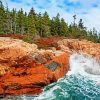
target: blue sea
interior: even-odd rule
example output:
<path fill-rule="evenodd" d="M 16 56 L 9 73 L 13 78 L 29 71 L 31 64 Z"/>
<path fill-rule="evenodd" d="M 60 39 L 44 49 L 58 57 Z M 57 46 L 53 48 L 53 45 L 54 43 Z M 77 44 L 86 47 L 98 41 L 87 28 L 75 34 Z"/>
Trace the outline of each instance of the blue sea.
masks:
<path fill-rule="evenodd" d="M 56 82 L 49 85 L 44 88 L 42 93 L 40 95 L 32 96 L 24 95 L 13 97 L 8 97 L 2 100 L 100 100 L 100 63 L 99 59 L 98 62 L 95 58 L 89 57 L 89 56 L 76 53 L 74 54 L 72 54 L 69 61 L 70 65 L 70 69 L 63 78 L 60 79 Z"/>

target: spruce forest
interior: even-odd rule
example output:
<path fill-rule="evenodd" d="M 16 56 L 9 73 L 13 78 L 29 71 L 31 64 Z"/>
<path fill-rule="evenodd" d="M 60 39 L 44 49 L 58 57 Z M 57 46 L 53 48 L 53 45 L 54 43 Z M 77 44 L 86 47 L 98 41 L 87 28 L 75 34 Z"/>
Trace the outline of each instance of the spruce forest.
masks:
<path fill-rule="evenodd" d="M 73 16 L 73 22 L 70 24 L 66 23 L 64 19 L 62 18 L 60 18 L 60 14 L 59 13 L 54 17 L 51 19 L 48 14 L 49 13 L 45 12 L 42 15 L 41 13 L 37 14 L 33 8 L 30 9 L 29 13 L 23 11 L 23 9 L 21 9 L 18 11 L 16 11 L 16 9 L 9 10 L 9 7 L 4 7 L 4 6 L 1 0 L 0 1 L 0 35 L 9 34 L 18 34 L 25 35 L 25 39 L 24 40 L 31 43 L 33 41 L 34 37 L 38 36 L 42 37 L 57 36 L 64 36 L 70 38 L 86 39 L 95 42 L 100 43 L 100 33 L 97 32 L 95 28 L 91 29 L 92 30 L 87 30 L 87 28 L 85 27 L 82 19 L 81 18 L 77 24 L 76 21 L 76 15 Z"/>

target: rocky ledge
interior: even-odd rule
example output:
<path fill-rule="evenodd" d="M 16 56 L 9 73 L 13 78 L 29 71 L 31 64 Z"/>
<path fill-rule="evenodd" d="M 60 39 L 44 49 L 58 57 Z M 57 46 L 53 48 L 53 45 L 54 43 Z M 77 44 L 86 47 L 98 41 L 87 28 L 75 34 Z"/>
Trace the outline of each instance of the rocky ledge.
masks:
<path fill-rule="evenodd" d="M 70 54 L 77 52 L 78 53 L 83 53 L 83 54 L 95 57 L 98 59 L 100 59 L 100 43 L 93 43 L 93 42 L 82 39 L 68 39 L 65 37 L 50 37 L 48 38 L 41 38 L 37 40 L 37 43 L 39 47 L 44 47 L 49 48 L 53 47 L 53 50 L 57 50 L 55 49 L 60 50 L 61 50 L 65 52 L 68 52 Z"/>
<path fill-rule="evenodd" d="M 65 52 L 73 53 L 74 52 L 82 53 L 86 55 L 89 55 L 96 58 L 96 59 L 100 60 L 100 43 L 94 43 L 90 41 L 85 40 L 73 39 L 63 39 L 57 42 L 57 44 L 59 49 Z"/>
<path fill-rule="evenodd" d="M 43 87 L 51 83 L 56 81 L 60 78 L 64 76 L 68 70 L 68 64 L 69 54 L 59 50 L 55 51 L 49 50 L 39 50 L 36 44 L 31 44 L 24 42 L 21 40 L 8 38 L 6 37 L 0 37 L 0 94 L 1 96 L 6 95 L 14 95 L 29 94 L 33 94 L 31 95 L 37 94 L 41 92 Z"/>

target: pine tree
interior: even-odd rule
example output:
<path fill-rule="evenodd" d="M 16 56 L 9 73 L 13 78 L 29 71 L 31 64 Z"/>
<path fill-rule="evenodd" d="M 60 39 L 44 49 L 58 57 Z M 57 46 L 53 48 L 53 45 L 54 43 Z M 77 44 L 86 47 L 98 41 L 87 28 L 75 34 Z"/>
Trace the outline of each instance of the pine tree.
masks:
<path fill-rule="evenodd" d="M 18 22 L 17 24 L 18 19 L 17 18 L 17 14 L 16 9 L 13 8 L 10 15 L 11 15 L 11 23 L 10 21 L 11 25 L 11 31 L 14 33 L 18 33 L 19 28 L 18 30 L 17 27 Z"/>
<path fill-rule="evenodd" d="M 0 34 L 4 34 L 5 32 L 5 24 L 6 20 L 5 15 L 6 17 L 4 7 L 1 0 L 0 1 Z"/>
<path fill-rule="evenodd" d="M 96 42 L 100 43 L 100 33 L 98 33 L 98 41 Z"/>
<path fill-rule="evenodd" d="M 59 35 L 68 36 L 68 26 L 62 17 L 61 22 L 61 27 L 60 31 L 61 29 L 61 34 Z"/>
<path fill-rule="evenodd" d="M 61 34 L 61 29 L 60 18 L 60 14 L 58 13 L 55 18 L 55 24 L 56 34 L 59 35 Z"/>
<path fill-rule="evenodd" d="M 43 34 L 43 29 L 42 20 L 42 16 L 40 12 L 37 17 L 37 21 L 36 28 L 38 32 L 38 33 L 42 38 Z"/>
<path fill-rule="evenodd" d="M 35 35 L 37 32 L 36 28 L 35 15 L 34 9 L 32 8 L 29 13 L 28 16 L 28 33 Z"/>
<path fill-rule="evenodd" d="M 18 30 L 17 28 L 18 32 L 18 33 L 22 34 L 25 33 L 24 28 L 25 28 L 24 25 L 24 15 L 22 7 L 21 10 L 18 11 L 17 16 L 17 26 Z"/>
<path fill-rule="evenodd" d="M 93 41 L 96 42 L 98 41 L 98 38 L 97 31 L 94 27 L 93 29 L 93 33 L 92 31 L 93 37 Z"/>
<path fill-rule="evenodd" d="M 31 43 L 34 41 L 34 38 L 37 33 L 36 27 L 35 14 L 34 9 L 32 7 L 28 15 L 28 20 L 27 18 L 28 22 L 27 29 L 28 34 L 27 32 L 25 40 Z"/>
<path fill-rule="evenodd" d="M 10 13 L 8 7 L 7 7 L 5 11 L 5 32 L 6 34 L 10 32 Z"/>
<path fill-rule="evenodd" d="M 73 15 L 74 21 L 73 22 L 73 26 L 76 26 L 76 15 Z"/>
<path fill-rule="evenodd" d="M 57 17 L 53 17 L 51 21 L 50 28 L 51 26 L 50 31 L 51 29 L 51 35 L 60 35 L 61 33 L 61 24 L 60 17 L 59 13 L 55 16 Z"/>
<path fill-rule="evenodd" d="M 80 19 L 78 25 L 78 26 L 80 29 L 84 29 L 83 21 L 84 20 Z"/>
<path fill-rule="evenodd" d="M 25 11 L 24 19 L 24 23 L 25 29 L 24 27 L 25 34 L 28 33 L 28 17 L 26 12 Z"/>
<path fill-rule="evenodd" d="M 52 18 L 52 20 L 50 22 L 50 31 L 51 35 L 57 35 L 55 23 L 54 18 Z"/>
<path fill-rule="evenodd" d="M 50 34 L 50 20 L 49 16 L 47 12 L 46 11 L 43 15 L 42 20 L 43 32 L 42 36 L 43 34 L 43 37 L 51 35 Z"/>

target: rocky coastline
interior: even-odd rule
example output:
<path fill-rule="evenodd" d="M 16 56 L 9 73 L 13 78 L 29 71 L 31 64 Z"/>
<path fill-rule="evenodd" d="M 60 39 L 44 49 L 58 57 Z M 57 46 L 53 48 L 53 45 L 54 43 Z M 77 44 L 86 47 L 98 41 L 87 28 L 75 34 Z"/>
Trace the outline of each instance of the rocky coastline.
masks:
<path fill-rule="evenodd" d="M 89 41 L 83 40 L 74 39 L 56 38 L 42 39 L 37 40 L 36 44 L 30 44 L 18 39 L 14 39 L 7 37 L 0 37 L 0 93 L 1 97 L 3 94 L 4 96 L 9 95 L 21 95 L 23 94 L 34 95 L 38 94 L 42 92 L 43 87 L 51 83 L 55 82 L 60 78 L 62 77 L 68 72 L 69 68 L 69 58 L 71 54 L 77 52 L 82 53 L 86 55 L 90 55 L 94 57 L 99 60 L 100 60 L 100 44 L 98 43 L 93 43 Z M 49 47 L 45 49 L 40 49 L 39 45 L 40 46 L 45 47 Z"/>

